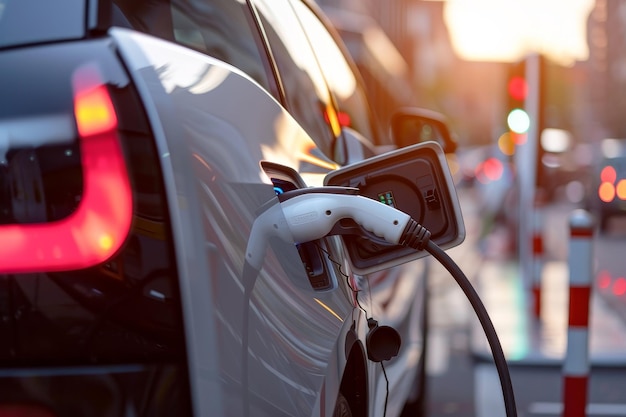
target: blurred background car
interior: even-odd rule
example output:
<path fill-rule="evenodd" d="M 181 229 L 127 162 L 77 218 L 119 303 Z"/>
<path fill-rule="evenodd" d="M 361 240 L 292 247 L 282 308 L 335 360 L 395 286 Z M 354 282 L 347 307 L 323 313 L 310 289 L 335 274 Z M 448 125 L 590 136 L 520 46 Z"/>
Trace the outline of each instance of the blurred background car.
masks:
<path fill-rule="evenodd" d="M 594 173 L 593 182 L 595 190 L 593 202 L 593 208 L 596 211 L 599 229 L 603 232 L 607 232 L 610 228 L 610 224 L 613 217 L 625 216 L 626 212 L 626 139 L 620 139 L 608 138 L 602 140 L 599 147 L 599 156 L 597 165 Z"/>

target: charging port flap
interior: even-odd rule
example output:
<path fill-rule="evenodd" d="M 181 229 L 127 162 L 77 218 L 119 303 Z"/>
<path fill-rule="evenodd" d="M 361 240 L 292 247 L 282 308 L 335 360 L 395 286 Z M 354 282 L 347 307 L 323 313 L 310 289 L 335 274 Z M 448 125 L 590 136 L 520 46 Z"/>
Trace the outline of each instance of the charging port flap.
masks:
<path fill-rule="evenodd" d="M 461 211 L 453 180 L 443 150 L 437 142 L 424 142 L 370 158 L 333 171 L 326 175 L 324 185 L 354 187 L 360 190 L 360 194 L 396 208 L 406 213 L 431 232 L 431 239 L 441 248 L 446 249 L 456 246 L 465 239 L 465 229 Z M 359 235 L 342 235 L 354 272 L 364 274 L 384 269 L 426 256 L 427 252 L 396 245 L 391 245 L 373 236 Z"/>

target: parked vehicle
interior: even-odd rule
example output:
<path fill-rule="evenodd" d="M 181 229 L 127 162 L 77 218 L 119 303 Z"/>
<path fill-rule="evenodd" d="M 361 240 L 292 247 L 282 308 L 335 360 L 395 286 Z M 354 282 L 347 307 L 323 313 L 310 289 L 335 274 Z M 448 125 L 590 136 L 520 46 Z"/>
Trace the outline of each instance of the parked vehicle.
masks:
<path fill-rule="evenodd" d="M 0 273 L 0 414 L 25 413 L 36 416 L 166 416 L 395 415 L 420 405 L 424 398 L 424 261 L 365 274 L 355 274 L 345 260 L 340 238 L 327 238 L 317 245 L 296 244 L 264 234 L 266 246 L 253 279 L 244 271 L 255 221 L 269 202 L 276 202 L 277 194 L 322 184 L 327 173 L 407 142 L 406 138 L 390 138 L 371 118 L 368 102 L 349 57 L 313 4 L 299 0 L 111 1 L 61 0 L 53 3 L 7 2 L 0 12 Z M 369 318 L 398 331 L 402 341 L 396 356 L 380 363 L 368 357 Z M 449 143 L 449 131 L 433 119 L 437 134 L 415 138 Z M 406 125 L 432 119 L 408 112 Z"/>
<path fill-rule="evenodd" d="M 608 231 L 610 222 L 613 217 L 626 215 L 626 139 L 620 139 L 608 138 L 602 140 L 599 149 L 599 162 L 594 173 L 593 185 L 595 189 L 593 195 L 593 209 L 597 215 L 599 229 L 604 232 Z"/>

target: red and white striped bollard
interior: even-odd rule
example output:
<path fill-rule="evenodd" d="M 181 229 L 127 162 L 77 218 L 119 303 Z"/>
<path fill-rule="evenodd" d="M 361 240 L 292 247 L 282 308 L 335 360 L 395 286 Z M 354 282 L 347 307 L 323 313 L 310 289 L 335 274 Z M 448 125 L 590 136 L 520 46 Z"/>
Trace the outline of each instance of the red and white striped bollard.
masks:
<path fill-rule="evenodd" d="M 586 413 L 588 376 L 589 372 L 589 336 L 588 329 L 593 263 L 593 234 L 594 224 L 592 216 L 585 210 L 579 209 L 572 212 L 569 219 L 570 237 L 568 258 L 569 274 L 569 311 L 567 341 L 567 349 L 563 366 L 563 417 L 584 417 Z"/>

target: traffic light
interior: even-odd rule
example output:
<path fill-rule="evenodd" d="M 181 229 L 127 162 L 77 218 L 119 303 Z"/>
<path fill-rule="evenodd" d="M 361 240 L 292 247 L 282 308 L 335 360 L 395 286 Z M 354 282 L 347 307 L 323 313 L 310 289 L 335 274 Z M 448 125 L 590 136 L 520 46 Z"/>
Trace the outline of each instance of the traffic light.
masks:
<path fill-rule="evenodd" d="M 525 59 L 514 63 L 510 65 L 507 81 L 507 125 L 510 131 L 518 135 L 522 135 L 527 132 L 530 126 L 530 118 L 526 108 L 525 101 L 528 95 L 529 86 L 526 77 Z"/>
<path fill-rule="evenodd" d="M 508 129 L 508 135 L 516 146 L 526 144 L 533 149 L 534 159 L 533 163 L 535 171 L 535 186 L 541 188 L 545 180 L 545 169 L 543 160 L 546 152 L 541 145 L 539 139 L 545 126 L 543 114 L 544 108 L 545 80 L 546 62 L 544 56 L 538 55 L 509 64 L 506 82 L 506 121 Z"/>

